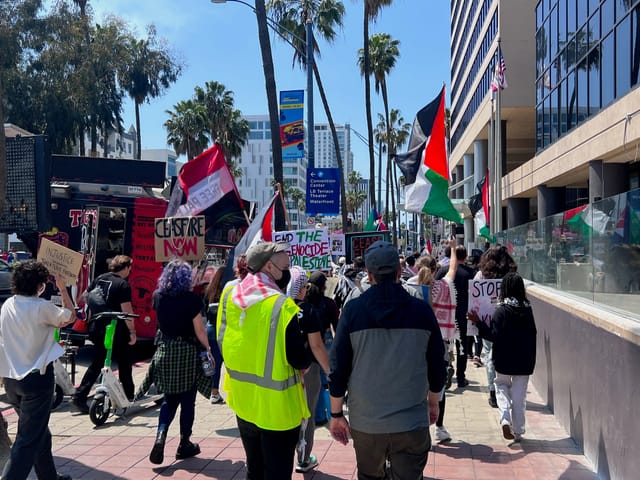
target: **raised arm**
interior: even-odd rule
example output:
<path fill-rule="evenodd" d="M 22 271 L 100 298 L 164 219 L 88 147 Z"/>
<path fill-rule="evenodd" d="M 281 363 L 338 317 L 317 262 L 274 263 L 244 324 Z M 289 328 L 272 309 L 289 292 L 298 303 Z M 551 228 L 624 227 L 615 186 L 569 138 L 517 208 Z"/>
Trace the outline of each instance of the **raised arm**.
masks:
<path fill-rule="evenodd" d="M 451 282 L 453 282 L 457 268 L 458 262 L 456 252 L 456 242 L 455 238 L 451 238 L 449 242 L 450 250 L 451 250 L 450 257 L 449 268 L 445 277 L 445 278 Z"/>

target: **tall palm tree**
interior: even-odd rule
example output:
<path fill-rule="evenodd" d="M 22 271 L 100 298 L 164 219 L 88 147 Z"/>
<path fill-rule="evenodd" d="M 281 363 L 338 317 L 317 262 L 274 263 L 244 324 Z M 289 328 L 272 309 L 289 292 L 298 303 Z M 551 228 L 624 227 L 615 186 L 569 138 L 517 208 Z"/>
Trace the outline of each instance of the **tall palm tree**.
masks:
<path fill-rule="evenodd" d="M 208 124 L 208 132 L 212 141 L 220 144 L 228 162 L 241 155 L 243 145 L 246 143 L 250 130 L 248 121 L 242 118 L 241 112 L 234 108 L 233 91 L 229 90 L 221 83 L 214 81 L 205 82 L 205 89 L 198 86 L 195 89 L 195 101 L 199 103 L 205 108 Z"/>
<path fill-rule="evenodd" d="M 207 117 L 205 108 L 199 103 L 192 100 L 187 100 L 176 103 L 173 111 L 169 110 L 166 111 L 170 118 L 163 124 L 167 130 L 167 142 L 172 145 L 177 155 L 186 154 L 189 161 L 203 151 L 208 144 L 208 139 L 206 135 L 207 127 Z"/>
<path fill-rule="evenodd" d="M 382 8 L 392 4 L 393 0 L 363 0 L 364 9 L 363 20 L 363 74 L 365 81 L 365 99 L 367 122 L 368 142 L 370 174 L 370 203 L 375 206 L 375 163 L 373 141 L 374 143 L 373 132 L 373 122 L 371 106 L 370 71 L 369 44 L 369 22 L 375 20 L 378 16 Z"/>
<path fill-rule="evenodd" d="M 280 184 L 284 190 L 282 150 L 280 140 L 279 117 L 274 68 L 266 12 L 265 0 L 255 0 L 255 8 L 259 41 L 261 52 L 270 121 L 274 182 Z M 276 202 L 275 226 L 276 230 L 285 230 L 285 225 L 284 210 L 280 202 Z"/>
<path fill-rule="evenodd" d="M 336 36 L 336 29 L 342 27 L 345 10 L 343 3 L 338 0 L 269 0 L 268 7 L 274 19 L 280 27 L 279 34 L 293 46 L 294 50 L 292 63 L 306 70 L 306 54 L 305 29 L 308 18 L 325 41 L 332 43 Z M 341 212 L 343 226 L 347 224 L 346 193 L 344 182 L 344 165 L 340 149 L 337 132 L 316 60 L 313 64 L 313 72 L 330 128 L 335 149 L 338 167 L 341 173 L 340 192 L 341 203 L 344 207 Z M 320 54 L 319 47 L 312 34 L 313 40 L 314 58 L 318 58 Z"/>
<path fill-rule="evenodd" d="M 166 47 L 157 40 L 155 27 L 151 25 L 147 31 L 147 39 L 136 40 L 132 37 L 129 47 L 129 59 L 122 67 L 119 73 L 121 84 L 134 101 L 135 107 L 137 144 L 135 159 L 141 159 L 140 105 L 144 102 L 162 95 L 169 86 L 177 80 L 181 72 L 182 67 Z"/>
<path fill-rule="evenodd" d="M 391 126 L 389 116 L 389 106 L 387 84 L 386 78 L 395 66 L 399 53 L 398 45 L 400 41 L 392 39 L 391 35 L 384 33 L 379 33 L 372 36 L 369 42 L 369 52 L 370 68 L 369 73 L 374 76 L 375 82 L 375 91 L 382 94 L 385 113 L 384 120 L 386 125 L 387 135 L 387 144 L 391 136 L 390 132 Z M 391 149 L 387 148 L 387 168 L 386 172 L 387 182 L 387 209 L 384 211 L 388 212 L 389 191 L 393 188 L 392 179 L 392 166 L 390 150 Z M 359 56 L 358 63 L 362 75 L 366 75 L 365 64 L 365 48 L 358 51 Z M 396 210 L 395 207 L 395 196 L 391 195 L 392 213 L 395 227 Z M 397 244 L 397 228 L 394 228 L 393 233 L 394 244 Z"/>
<path fill-rule="evenodd" d="M 292 187 L 290 191 L 289 196 L 291 202 L 296 209 L 297 217 L 297 223 L 299 229 L 300 227 L 300 204 L 304 202 L 305 194 L 298 188 Z"/>

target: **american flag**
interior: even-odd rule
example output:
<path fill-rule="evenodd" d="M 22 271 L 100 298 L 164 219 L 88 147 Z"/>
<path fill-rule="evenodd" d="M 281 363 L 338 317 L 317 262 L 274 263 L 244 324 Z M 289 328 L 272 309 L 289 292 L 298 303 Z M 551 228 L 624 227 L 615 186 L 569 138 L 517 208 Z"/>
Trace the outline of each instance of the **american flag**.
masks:
<path fill-rule="evenodd" d="M 508 87 L 508 86 L 505 74 L 506 68 L 506 64 L 500 48 L 498 50 L 498 59 L 496 63 L 495 68 L 494 75 L 491 84 L 491 89 L 494 93 L 499 90 L 503 90 Z"/>

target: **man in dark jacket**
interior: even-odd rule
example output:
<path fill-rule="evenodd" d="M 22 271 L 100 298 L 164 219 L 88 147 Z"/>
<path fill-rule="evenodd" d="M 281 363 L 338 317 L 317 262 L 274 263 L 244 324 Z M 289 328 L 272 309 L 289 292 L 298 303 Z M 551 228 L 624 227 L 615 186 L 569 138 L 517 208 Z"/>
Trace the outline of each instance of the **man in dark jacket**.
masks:
<path fill-rule="evenodd" d="M 445 381 L 444 344 L 435 316 L 427 303 L 410 295 L 400 284 L 401 269 L 397 249 L 387 242 L 377 241 L 366 250 L 365 261 L 371 286 L 360 295 L 346 303 L 343 309 L 330 357 L 331 433 L 335 439 L 347 445 L 349 432 L 354 442 L 359 478 L 384 478 L 386 461 L 390 461 L 394 478 L 421 478 L 431 444 L 428 426 L 438 418 L 438 401 Z M 349 421 L 343 415 L 343 400 L 348 389 Z M 388 391 L 397 392 L 393 395 L 383 394 Z"/>
<path fill-rule="evenodd" d="M 473 279 L 475 272 L 471 267 L 464 264 L 467 257 L 467 249 L 462 245 L 458 245 L 455 251 L 458 264 L 453 282 L 456 290 L 456 299 L 457 301 L 455 315 L 456 322 L 460 335 L 460 340 L 456 340 L 456 376 L 458 388 L 463 388 L 469 384 L 466 375 L 467 358 L 470 353 L 470 349 L 473 342 L 473 337 L 467 337 L 467 325 L 466 314 L 468 310 L 468 298 L 469 280 Z M 440 279 L 444 277 L 448 270 L 449 266 L 442 266 L 436 274 L 436 279 Z M 451 247 L 446 247 L 445 254 L 450 257 Z"/>

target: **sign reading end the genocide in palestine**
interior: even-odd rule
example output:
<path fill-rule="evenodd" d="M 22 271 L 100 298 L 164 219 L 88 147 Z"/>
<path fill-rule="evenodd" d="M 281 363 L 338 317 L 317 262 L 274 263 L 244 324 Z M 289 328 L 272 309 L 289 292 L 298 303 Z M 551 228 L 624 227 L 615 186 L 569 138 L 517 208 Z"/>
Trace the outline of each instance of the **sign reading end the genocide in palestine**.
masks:
<path fill-rule="evenodd" d="M 290 246 L 288 252 L 290 258 L 291 266 L 296 265 L 308 271 L 325 270 L 331 270 L 329 237 L 327 228 L 315 229 L 291 231 L 273 232 L 273 242 L 287 242 Z"/>

